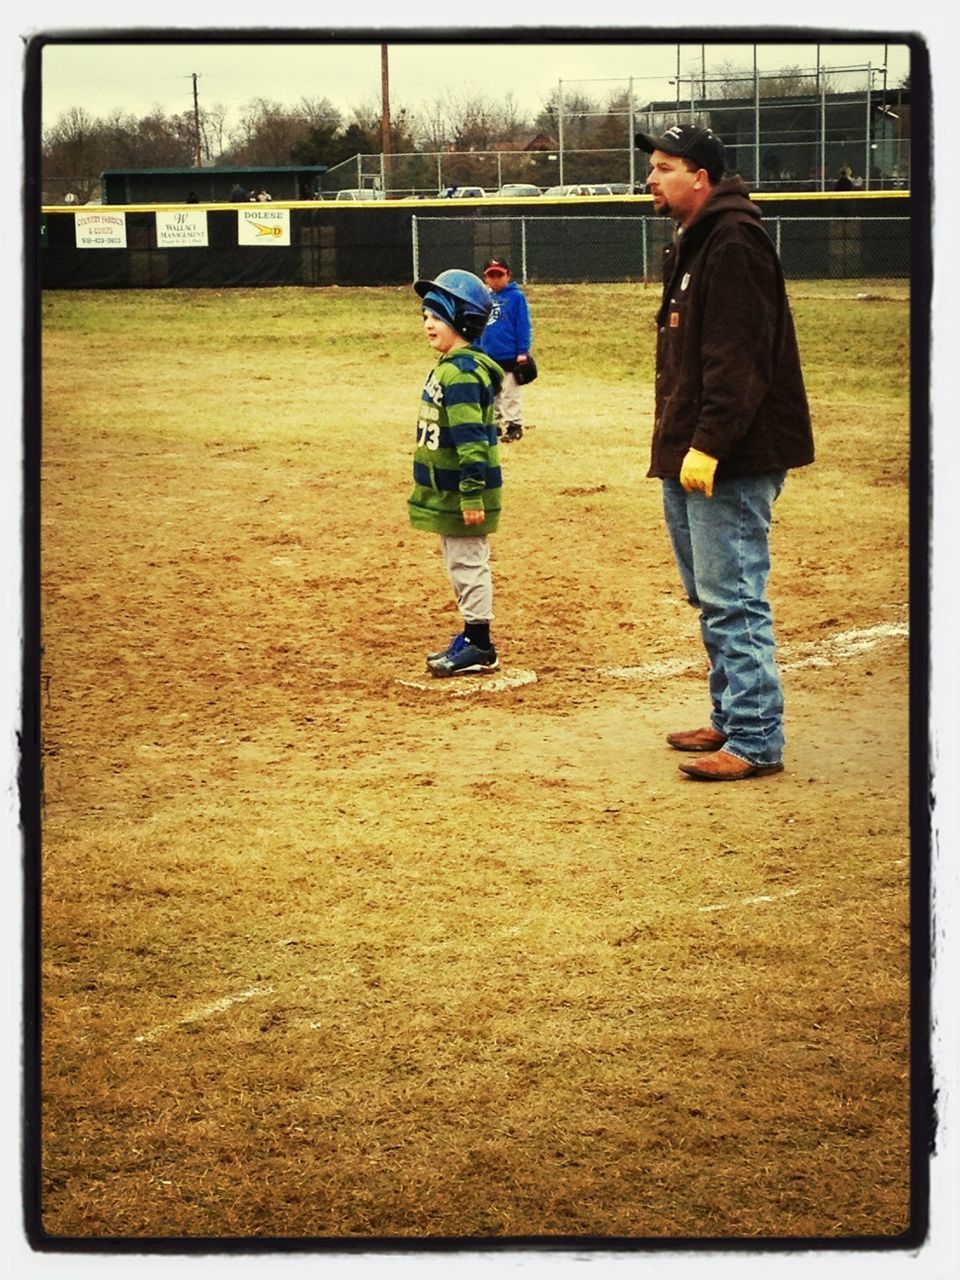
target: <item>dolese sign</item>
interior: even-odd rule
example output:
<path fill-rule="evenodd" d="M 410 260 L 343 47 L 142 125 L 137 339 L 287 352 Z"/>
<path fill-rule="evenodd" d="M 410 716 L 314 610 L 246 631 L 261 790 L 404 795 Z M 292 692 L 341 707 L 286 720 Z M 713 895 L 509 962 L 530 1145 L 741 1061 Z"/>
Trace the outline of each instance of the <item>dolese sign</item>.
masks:
<path fill-rule="evenodd" d="M 238 245 L 277 246 L 290 246 L 290 213 L 288 209 L 267 209 L 260 205 L 252 209 L 243 209 L 238 211 Z"/>

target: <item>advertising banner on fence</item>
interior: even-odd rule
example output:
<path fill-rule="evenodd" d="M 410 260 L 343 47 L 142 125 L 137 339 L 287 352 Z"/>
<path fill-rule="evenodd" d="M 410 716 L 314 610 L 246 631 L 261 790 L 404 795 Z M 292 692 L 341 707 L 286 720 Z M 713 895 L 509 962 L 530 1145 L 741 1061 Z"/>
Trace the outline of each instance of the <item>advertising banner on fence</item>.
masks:
<path fill-rule="evenodd" d="M 75 213 L 75 231 L 77 248 L 119 248 L 123 249 L 127 248 L 125 214 L 113 212 L 85 211 Z"/>
<path fill-rule="evenodd" d="M 267 209 L 259 207 L 255 209 L 238 211 L 238 245 L 277 246 L 290 246 L 290 209 Z"/>
<path fill-rule="evenodd" d="M 169 210 L 156 212 L 156 232 L 158 248 L 197 247 L 208 247 L 207 215 L 205 211 Z"/>

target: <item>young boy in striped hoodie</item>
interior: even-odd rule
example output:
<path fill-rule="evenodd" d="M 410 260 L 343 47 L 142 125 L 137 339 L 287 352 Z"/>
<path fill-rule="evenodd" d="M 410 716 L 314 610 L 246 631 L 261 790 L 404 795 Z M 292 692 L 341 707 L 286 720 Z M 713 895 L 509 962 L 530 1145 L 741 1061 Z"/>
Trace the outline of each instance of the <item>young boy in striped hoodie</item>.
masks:
<path fill-rule="evenodd" d="M 464 626 L 445 650 L 427 655 L 427 668 L 436 678 L 495 671 L 500 663 L 490 631 L 493 615 L 493 594 L 488 537 L 497 528 L 501 506 L 502 482 L 493 404 L 504 378 L 500 366 L 475 345 L 491 311 L 490 296 L 482 281 L 470 272 L 455 269 L 442 272 L 433 280 L 419 280 L 413 286 L 422 300 L 424 332 L 438 359 L 422 391 L 413 468 L 415 485 L 407 504 L 412 527 L 439 534 L 443 557 Z"/>

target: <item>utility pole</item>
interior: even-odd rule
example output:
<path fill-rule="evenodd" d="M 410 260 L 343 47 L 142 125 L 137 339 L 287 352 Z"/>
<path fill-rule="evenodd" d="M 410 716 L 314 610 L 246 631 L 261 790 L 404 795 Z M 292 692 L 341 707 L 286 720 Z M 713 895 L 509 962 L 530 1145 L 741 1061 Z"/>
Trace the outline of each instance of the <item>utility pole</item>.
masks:
<path fill-rule="evenodd" d="M 199 110 L 197 81 L 198 77 L 197 73 L 192 73 L 193 87 L 194 111 L 195 137 L 195 167 L 202 167 L 201 152 L 201 144 Z"/>
<path fill-rule="evenodd" d="M 391 151 L 390 136 L 389 72 L 388 59 L 388 46 L 384 42 L 381 46 L 381 97 L 382 101 L 381 122 L 381 182 L 385 199 L 389 182 L 387 159 Z"/>

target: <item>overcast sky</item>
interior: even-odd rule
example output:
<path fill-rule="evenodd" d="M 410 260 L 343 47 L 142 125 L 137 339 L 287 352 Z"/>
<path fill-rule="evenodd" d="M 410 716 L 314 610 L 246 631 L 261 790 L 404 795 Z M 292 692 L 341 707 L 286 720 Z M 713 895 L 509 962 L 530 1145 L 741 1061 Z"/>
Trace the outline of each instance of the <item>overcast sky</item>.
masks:
<path fill-rule="evenodd" d="M 259 97 L 293 108 L 302 97 L 327 98 L 347 116 L 354 105 L 379 104 L 381 88 L 380 42 L 331 40 L 278 44 L 265 40 L 246 45 L 233 43 L 171 44 L 158 37 L 146 44 L 52 43 L 42 48 L 42 126 L 49 129 L 68 108 L 81 107 L 96 118 L 118 111 L 140 117 L 159 107 L 168 114 L 193 110 L 193 73 L 201 106 L 228 108 L 228 126 L 236 123 L 240 107 Z M 656 98 L 674 98 L 678 44 L 659 41 L 653 31 L 648 39 L 596 44 L 572 37 L 548 44 L 540 36 L 535 45 L 511 42 L 432 45 L 411 42 L 412 36 L 388 44 L 390 108 L 422 110 L 446 95 L 476 89 L 493 99 L 512 93 L 521 114 L 533 117 L 562 80 L 565 91 L 582 91 L 602 102 L 609 93 L 624 89 L 633 76 L 637 106 Z M 859 43 L 829 37 L 818 46 L 821 67 L 887 67 L 887 85 L 896 86 L 909 71 L 909 47 L 901 43 Z M 817 41 L 801 45 L 764 40 L 757 44 L 759 70 L 777 70 L 786 66 L 816 67 L 818 51 Z M 753 45 L 707 42 L 707 69 L 725 62 L 752 68 Z M 680 44 L 681 78 L 701 69 L 701 42 Z M 839 87 L 863 88 L 866 72 L 836 78 Z M 879 74 L 873 87 L 883 87 Z"/>

